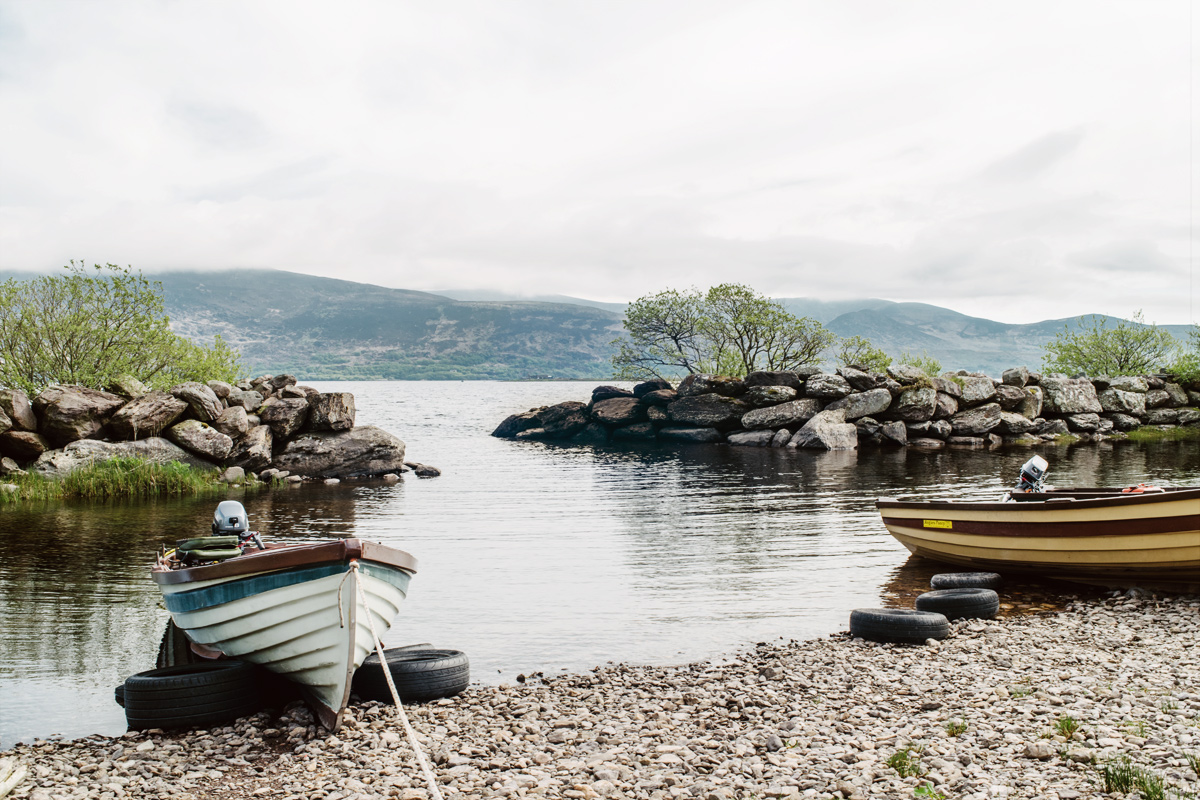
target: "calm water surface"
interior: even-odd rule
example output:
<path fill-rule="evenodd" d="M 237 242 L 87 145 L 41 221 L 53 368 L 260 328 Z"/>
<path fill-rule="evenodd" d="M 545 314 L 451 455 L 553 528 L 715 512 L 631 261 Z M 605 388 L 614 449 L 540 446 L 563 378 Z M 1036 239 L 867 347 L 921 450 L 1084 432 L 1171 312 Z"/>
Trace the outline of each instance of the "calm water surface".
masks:
<path fill-rule="evenodd" d="M 899 578 L 908 553 L 886 533 L 872 504 L 877 496 L 994 498 L 1012 481 L 1032 450 L 927 452 L 914 450 L 820 453 L 690 445 L 591 449 L 494 439 L 487 434 L 509 413 L 569 399 L 588 399 L 593 383 L 321 382 L 320 390 L 354 392 L 360 425 L 375 424 L 407 441 L 409 459 L 439 466 L 443 477 L 388 486 L 379 481 L 306 486 L 247 495 L 232 488 L 228 495 L 245 503 L 253 526 L 274 541 L 299 541 L 353 535 L 401 547 L 418 557 L 421 567 L 386 645 L 424 641 L 467 651 L 478 682 L 513 681 L 519 673 L 581 670 L 611 660 L 669 664 L 711 658 L 769 638 L 812 638 L 845 629 L 851 608 L 874 605 Z M 217 498 L 39 506 L 0 510 L 0 747 L 37 737 L 122 733 L 124 712 L 112 700 L 112 688 L 128 675 L 152 667 L 167 616 L 147 572 L 158 545 L 208 531 Z M 1200 448 L 1191 442 L 1157 445 L 1111 444 L 1038 448 L 1051 463 L 1050 481 L 1061 485 L 1119 485 L 1147 481 L 1178 485 L 1200 483 Z"/>

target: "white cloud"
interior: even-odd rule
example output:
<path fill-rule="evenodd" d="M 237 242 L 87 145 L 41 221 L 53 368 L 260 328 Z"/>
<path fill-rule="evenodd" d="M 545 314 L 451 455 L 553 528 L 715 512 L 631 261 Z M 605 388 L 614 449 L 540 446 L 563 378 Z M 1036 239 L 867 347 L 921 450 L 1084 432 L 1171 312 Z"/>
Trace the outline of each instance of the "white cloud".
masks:
<path fill-rule="evenodd" d="M 1010 322 L 1097 312 L 1185 323 L 1192 312 L 1188 255 L 1188 10 L 1184 4 L 884 2 L 553 1 L 412 3 L 218 2 L 44 2 L 0 6 L 0 268 L 46 268 L 75 257 L 144 267 L 275 267 L 412 289 L 489 287 L 626 300 L 668 286 L 742 280 L 769 294 L 920 300 Z M 1113 269 L 1138 276 L 1114 290 Z"/>

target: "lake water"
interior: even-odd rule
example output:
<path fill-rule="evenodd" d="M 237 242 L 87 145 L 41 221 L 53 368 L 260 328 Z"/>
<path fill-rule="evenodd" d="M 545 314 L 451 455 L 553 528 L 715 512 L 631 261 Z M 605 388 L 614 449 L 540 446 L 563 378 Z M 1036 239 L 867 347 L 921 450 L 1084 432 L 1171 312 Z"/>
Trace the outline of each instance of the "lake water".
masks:
<path fill-rule="evenodd" d="M 609 661 L 677 663 L 720 657 L 761 640 L 816 638 L 845 629 L 852 608 L 877 605 L 913 572 L 907 552 L 886 533 L 872 504 L 877 496 L 993 498 L 1009 485 L 1034 450 L 896 450 L 828 453 L 703 445 L 592 449 L 494 439 L 488 434 L 508 414 L 569 399 L 587 400 L 594 383 L 319 382 L 319 390 L 354 392 L 360 425 L 375 424 L 407 441 L 408 458 L 442 468 L 440 478 L 311 485 L 228 496 L 246 504 L 252 526 L 270 540 L 288 542 L 351 535 L 395 545 L 417 556 L 421 566 L 386 645 L 424 641 L 468 652 L 474 681 L 514 681 L 519 674 L 584 669 Z M 0 516 L 0 747 L 37 737 L 121 733 L 125 720 L 111 692 L 127 675 L 152 667 L 167 616 L 147 572 L 159 544 L 208 531 L 217 498 L 5 507 Z M 1037 448 L 1051 462 L 1050 481 L 1059 485 L 1200 484 L 1200 448 L 1191 442 L 1153 445 L 1109 444 Z"/>

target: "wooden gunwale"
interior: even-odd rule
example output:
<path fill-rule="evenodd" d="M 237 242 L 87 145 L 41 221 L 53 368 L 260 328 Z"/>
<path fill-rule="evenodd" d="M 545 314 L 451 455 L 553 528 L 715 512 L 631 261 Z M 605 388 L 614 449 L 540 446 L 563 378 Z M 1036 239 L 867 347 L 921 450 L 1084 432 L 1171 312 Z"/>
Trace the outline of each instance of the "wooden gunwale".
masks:
<path fill-rule="evenodd" d="M 875 502 L 878 509 L 981 511 L 998 512 L 1028 512 L 1111 508 L 1116 507 L 1134 507 L 1192 500 L 1200 501 L 1200 488 L 1188 488 L 1174 491 L 1075 498 L 1065 497 L 1057 493 L 1043 493 L 1035 499 L 1025 499 L 1015 502 L 981 501 L 906 501 L 890 498 L 880 498 Z"/>
<path fill-rule="evenodd" d="M 354 558 L 378 562 L 413 573 L 417 572 L 417 560 L 406 552 L 380 544 L 355 538 L 347 538 L 328 542 L 300 545 L 268 545 L 266 550 L 249 552 L 216 564 L 172 570 L 157 566 L 152 569 L 151 576 L 158 585 L 173 585 L 205 580 L 222 579 L 330 562 L 348 562 Z"/>

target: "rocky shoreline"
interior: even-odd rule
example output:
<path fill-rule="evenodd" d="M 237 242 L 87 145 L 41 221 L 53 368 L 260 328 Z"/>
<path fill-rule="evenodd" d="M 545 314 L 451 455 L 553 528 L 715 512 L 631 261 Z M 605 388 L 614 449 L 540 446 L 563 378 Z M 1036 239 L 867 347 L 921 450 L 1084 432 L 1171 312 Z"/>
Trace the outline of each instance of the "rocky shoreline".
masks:
<path fill-rule="evenodd" d="M 435 467 L 405 461 L 405 442 L 373 426 L 355 426 L 356 408 L 351 392 L 323 393 L 298 383 L 294 375 L 266 375 L 234 385 L 219 381 L 181 383 L 167 391 L 151 390 L 132 378 L 119 379 L 106 392 L 79 386 L 52 385 L 32 399 L 17 389 L 0 389 L 0 476 L 30 471 L 49 477 L 59 477 L 84 464 L 119 457 L 140 457 L 156 463 L 177 462 L 201 469 L 226 468 L 225 480 L 238 483 L 248 472 L 264 480 L 333 480 L 350 477 L 399 475 L 412 469 L 422 478 L 439 474 Z"/>
<path fill-rule="evenodd" d="M 1006 370 L 1000 380 L 963 371 L 930 377 L 912 365 L 896 365 L 883 374 L 842 366 L 834 375 L 815 368 L 791 371 L 754 372 L 744 377 L 690 374 L 675 386 L 660 378 L 638 384 L 631 390 L 613 386 L 596 386 L 589 402 L 569 401 L 508 416 L 491 435 L 520 440 L 552 440 L 584 445 L 665 441 L 838 450 L 870 446 L 941 448 L 947 446 L 981 447 L 1005 444 L 1033 444 L 1069 435 L 1083 441 L 1098 441 L 1147 426 L 1164 430 L 1179 427 L 1200 428 L 1200 383 L 1182 384 L 1165 375 L 1078 378 L 1038 374 L 1023 367 Z"/>
<path fill-rule="evenodd" d="M 1060 613 L 954 623 L 950 637 L 935 645 L 910 647 L 869 643 L 841 634 L 817 641 L 763 643 L 728 662 L 659 667 L 607 664 L 584 674 L 550 677 L 512 686 L 474 686 L 458 697 L 408 709 L 446 797 L 657 798 L 957 798 L 985 800 L 1106 796 L 1103 769 L 1124 759 L 1146 779 L 1186 793 L 1200 790 L 1195 757 L 1199 755 L 1200 603 L 1196 598 L 1157 598 L 1134 590 L 1114 598 L 1069 600 Z M 355 708 L 337 736 L 320 729 L 301 705 L 277 717 L 264 712 L 225 728 L 182 733 L 132 732 L 121 737 L 27 743 L 0 754 L 28 764 L 32 774 L 11 796 L 25 800 L 137 798 L 281 798 L 291 800 L 428 797 L 419 768 L 391 709 L 371 704 Z"/>

